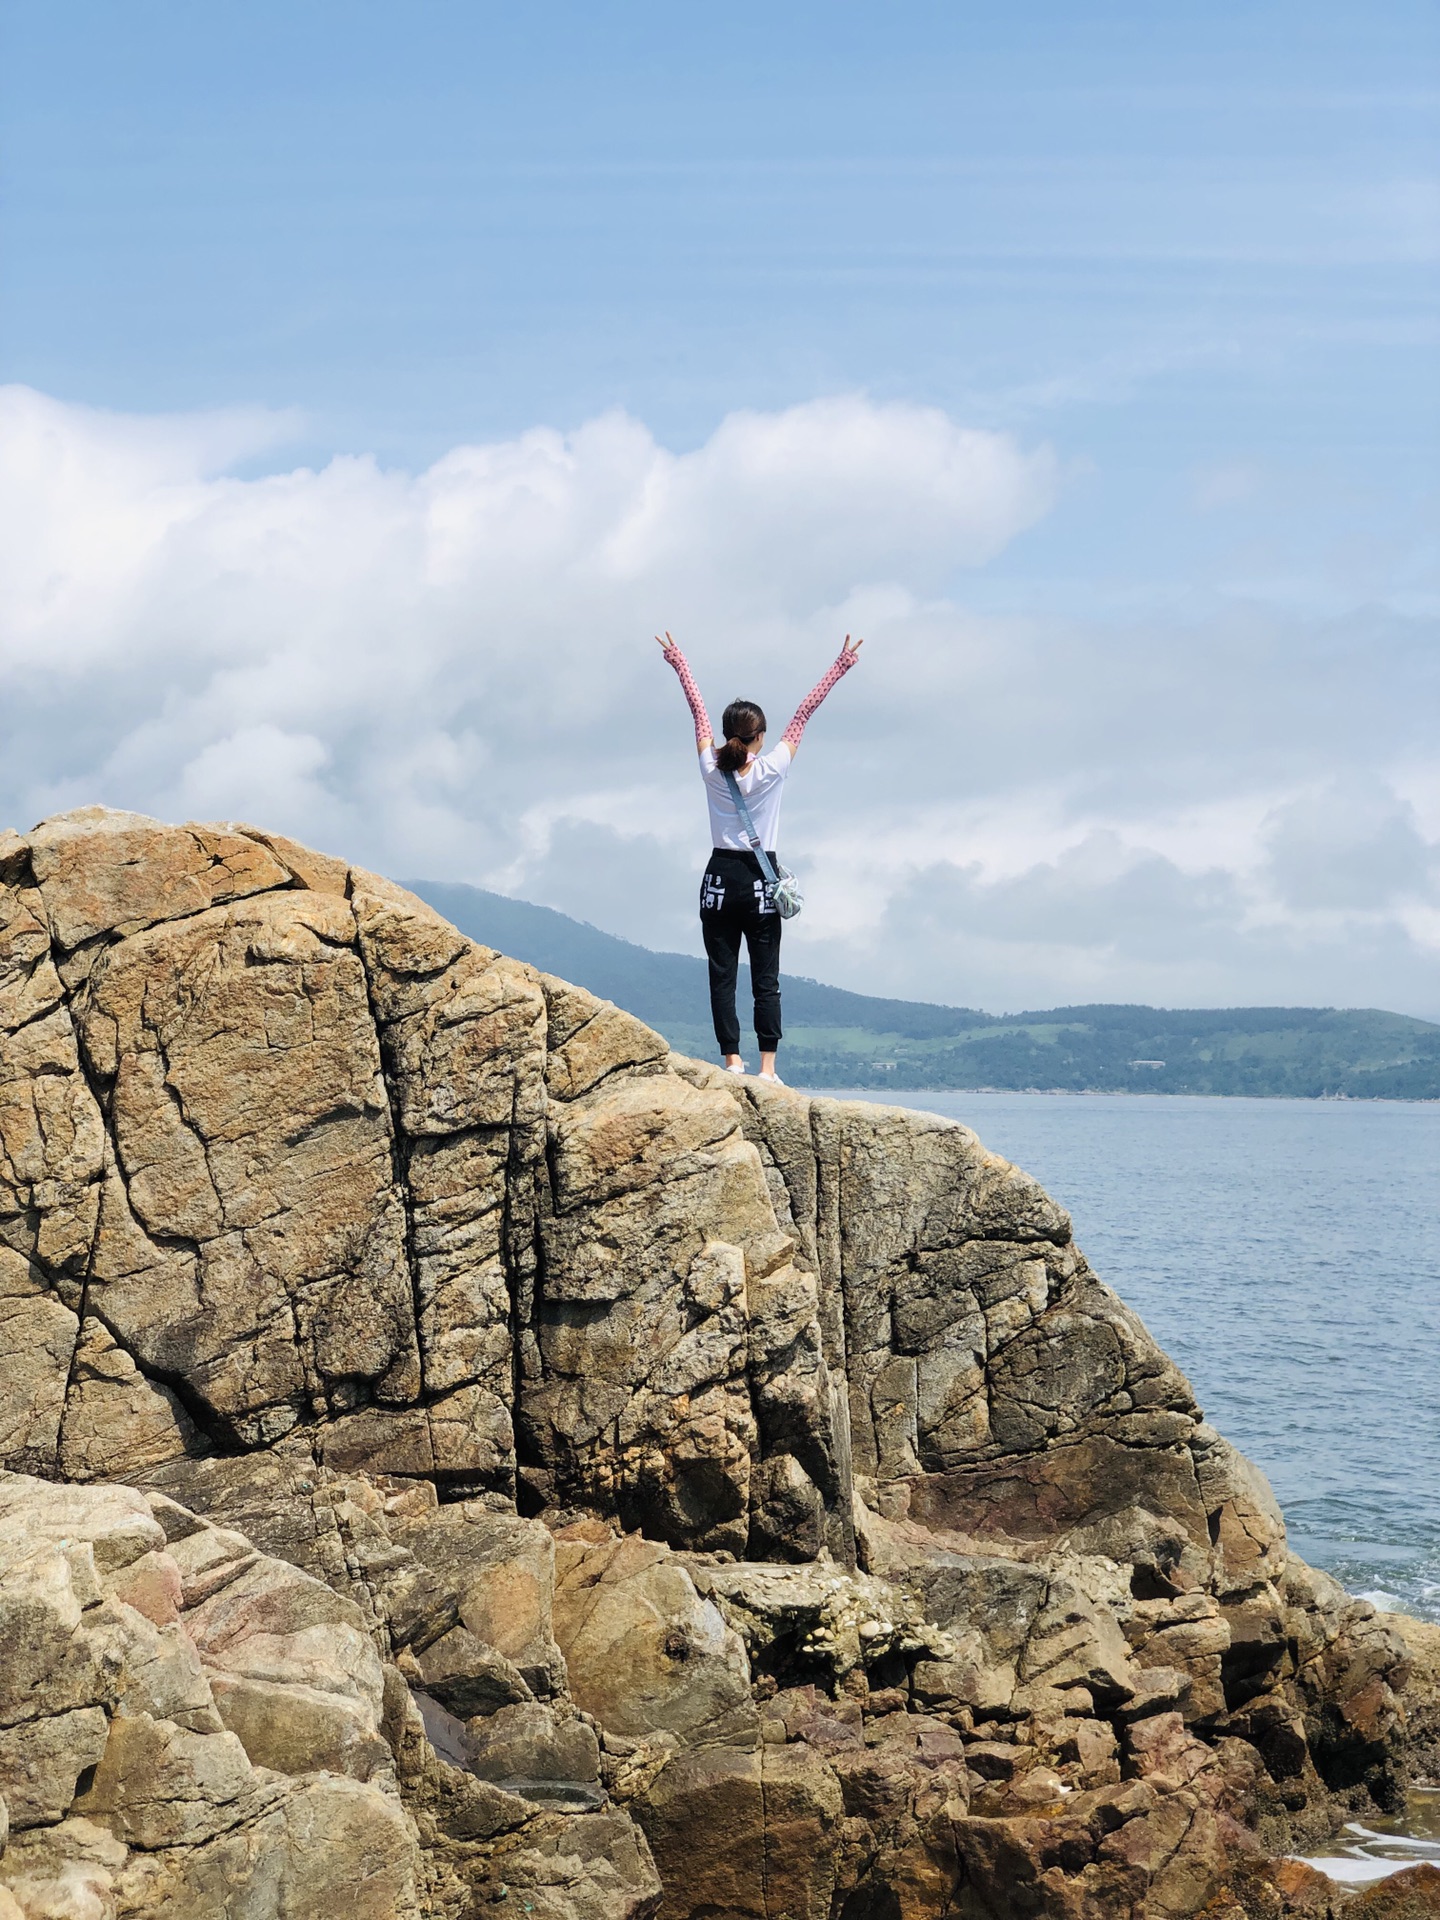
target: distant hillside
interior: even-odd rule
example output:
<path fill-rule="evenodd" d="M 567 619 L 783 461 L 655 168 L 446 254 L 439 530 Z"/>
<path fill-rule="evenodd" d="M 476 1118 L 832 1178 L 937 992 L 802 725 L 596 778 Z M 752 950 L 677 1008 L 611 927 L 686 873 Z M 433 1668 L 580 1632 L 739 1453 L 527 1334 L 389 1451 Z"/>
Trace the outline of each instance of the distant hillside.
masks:
<path fill-rule="evenodd" d="M 782 976 L 786 1033 L 783 1071 L 794 1084 L 812 1087 L 984 1088 L 1440 1099 L 1440 1026 L 1384 1011 L 1299 1008 L 1163 1010 L 1140 1006 L 1092 1005 L 1000 1016 L 969 1009 L 860 995 L 795 976 Z M 707 1058 L 714 1055 L 704 960 L 686 955 L 654 952 L 542 907 L 464 885 L 424 881 L 407 883 L 469 936 L 580 984 L 642 1018 L 682 1051 Z M 750 988 L 741 971 L 741 1020 Z"/>

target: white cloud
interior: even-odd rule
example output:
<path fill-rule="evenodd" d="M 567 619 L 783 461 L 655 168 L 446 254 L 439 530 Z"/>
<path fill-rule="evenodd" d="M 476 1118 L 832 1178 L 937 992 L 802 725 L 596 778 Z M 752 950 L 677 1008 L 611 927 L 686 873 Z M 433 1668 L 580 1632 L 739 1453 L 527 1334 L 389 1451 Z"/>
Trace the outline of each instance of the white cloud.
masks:
<path fill-rule="evenodd" d="M 1289 911 L 1268 887 L 1265 866 L 1187 868 L 1151 847 L 1124 840 L 1110 829 L 1096 829 L 1056 857 L 987 881 L 976 866 L 941 860 L 915 866 L 888 898 L 883 918 L 866 943 L 863 966 L 876 990 L 1007 1010 L 1099 1001 L 1130 1001 L 1164 1005 L 1289 1004 L 1383 1005 L 1436 1017 L 1440 912 Z M 857 970 L 853 944 L 830 935 L 806 970 L 831 976 Z M 1428 849 L 1432 873 L 1440 862 L 1440 843 Z"/>
<path fill-rule="evenodd" d="M 192 818 L 241 818 L 252 812 L 257 795 L 264 795 L 266 808 L 293 818 L 301 813 L 313 818 L 323 818 L 328 804 L 322 777 L 331 756 L 324 742 L 312 734 L 291 733 L 267 722 L 241 729 L 209 743 L 185 763 L 178 786 L 185 814 Z"/>
<path fill-rule="evenodd" d="M 1303 794 L 1275 809 L 1264 824 L 1268 874 L 1276 899 L 1299 911 L 1339 913 L 1381 912 L 1406 901 L 1440 903 L 1440 844 L 1425 839 L 1414 808 L 1377 777 L 1356 774 L 1326 783 L 1319 791 Z"/>
<path fill-rule="evenodd" d="M 1053 508 L 1059 483 L 1056 457 L 926 410 L 843 396 L 773 414 L 733 414 L 695 451 L 675 455 L 624 414 L 455 451 L 416 476 L 345 456 L 322 469 L 234 477 L 291 425 L 259 411 L 153 420 L 94 414 L 15 388 L 0 391 L 0 817 L 18 823 L 95 798 L 171 817 L 251 817 L 399 875 L 472 880 L 560 906 L 648 944 L 696 946 L 692 895 L 706 834 L 684 707 L 649 635 L 668 626 L 685 642 L 711 703 L 758 695 L 778 728 L 848 630 L 867 634 L 865 656 L 808 734 L 787 806 L 786 849 L 809 881 L 808 911 L 786 936 L 788 965 L 853 985 L 1001 1007 L 1078 999 L 1365 1000 L 1439 1014 L 1435 879 L 1440 810 L 1424 716 L 1433 693 L 1434 630 L 1360 605 L 1331 618 L 1217 602 L 1127 623 L 975 615 L 962 581 Z"/>

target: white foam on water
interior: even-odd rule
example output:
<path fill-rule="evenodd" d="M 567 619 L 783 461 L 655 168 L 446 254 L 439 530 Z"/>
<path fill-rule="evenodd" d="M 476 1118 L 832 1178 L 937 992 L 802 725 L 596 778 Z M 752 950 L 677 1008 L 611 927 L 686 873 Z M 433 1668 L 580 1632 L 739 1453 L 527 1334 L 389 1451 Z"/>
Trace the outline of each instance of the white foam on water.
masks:
<path fill-rule="evenodd" d="M 1382 1846 L 1395 1847 L 1415 1850 L 1424 1855 L 1440 1857 L 1440 1845 L 1428 1839 L 1397 1834 L 1385 1834 L 1376 1832 L 1357 1823 L 1349 1823 L 1345 1830 L 1369 1841 L 1375 1842 Z"/>
<path fill-rule="evenodd" d="M 1383 1831 L 1358 1821 L 1347 1822 L 1335 1843 L 1337 1852 L 1312 1856 L 1294 1856 L 1338 1882 L 1359 1885 L 1381 1880 L 1409 1867 L 1426 1863 L 1440 1865 L 1440 1843 L 1433 1824 L 1439 1795 L 1423 1788 L 1412 1795 L 1405 1822 L 1422 1828 L 1419 1834 L 1396 1831 Z"/>
<path fill-rule="evenodd" d="M 1395 1859 L 1378 1859 L 1365 1856 L 1291 1856 L 1301 1859 L 1303 1863 L 1319 1871 L 1338 1883 L 1353 1885 L 1367 1884 L 1390 1876 L 1416 1864 L 1415 1860 Z"/>

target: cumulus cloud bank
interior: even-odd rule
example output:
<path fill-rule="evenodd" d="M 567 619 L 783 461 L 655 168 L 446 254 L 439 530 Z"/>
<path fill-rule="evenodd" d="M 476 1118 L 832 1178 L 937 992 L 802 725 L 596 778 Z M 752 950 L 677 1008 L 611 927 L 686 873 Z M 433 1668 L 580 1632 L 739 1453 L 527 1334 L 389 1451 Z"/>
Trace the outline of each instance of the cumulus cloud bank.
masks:
<path fill-rule="evenodd" d="M 1106 622 L 978 615 L 966 608 L 966 578 L 1054 508 L 1061 480 L 1055 455 L 923 409 L 842 396 L 772 414 L 734 413 L 695 451 L 674 454 L 626 415 L 454 451 L 414 476 L 356 456 L 289 472 L 276 457 L 293 422 L 255 411 L 153 419 L 98 414 L 16 387 L 0 391 L 0 819 L 19 824 L 95 798 L 168 817 L 253 818 L 401 876 L 464 879 L 549 903 L 649 945 L 694 947 L 694 887 L 707 836 L 684 705 L 649 636 L 665 626 L 682 639 L 714 707 L 741 693 L 762 699 L 778 726 L 851 630 L 868 636 L 863 660 L 808 733 L 787 803 L 786 850 L 807 879 L 808 911 L 787 934 L 787 965 L 849 985 L 1002 1008 L 1083 999 L 1341 1001 L 1440 1014 L 1440 793 L 1421 716 L 1434 691 L 1434 636 L 1410 615 L 1371 607 L 1328 620 L 1220 602 L 1182 616 Z"/>

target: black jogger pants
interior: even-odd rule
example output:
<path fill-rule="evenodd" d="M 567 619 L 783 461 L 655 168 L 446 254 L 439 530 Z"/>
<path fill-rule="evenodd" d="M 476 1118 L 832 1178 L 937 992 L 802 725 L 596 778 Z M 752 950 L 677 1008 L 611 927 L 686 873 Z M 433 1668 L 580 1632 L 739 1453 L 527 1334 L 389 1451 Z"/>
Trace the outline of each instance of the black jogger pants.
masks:
<path fill-rule="evenodd" d="M 770 900 L 757 857 L 752 853 L 720 848 L 713 849 L 701 885 L 700 916 L 709 969 L 711 1003 L 716 1039 L 723 1055 L 740 1051 L 740 1030 L 736 1006 L 736 987 L 742 934 L 748 948 L 754 995 L 754 1024 L 760 1051 L 775 1052 L 782 1037 L 779 968 L 782 919 Z"/>

